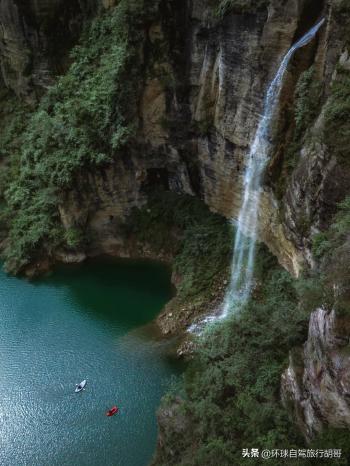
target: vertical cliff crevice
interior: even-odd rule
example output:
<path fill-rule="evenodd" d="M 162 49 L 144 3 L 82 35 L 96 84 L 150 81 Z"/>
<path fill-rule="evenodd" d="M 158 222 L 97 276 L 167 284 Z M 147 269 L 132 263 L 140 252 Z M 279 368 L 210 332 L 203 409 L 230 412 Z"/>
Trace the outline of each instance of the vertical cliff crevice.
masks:
<path fill-rule="evenodd" d="M 76 43 L 87 19 L 96 9 L 98 2 L 93 0 L 80 1 L 76 0 L 71 1 L 57 0 L 50 2 L 46 0 L 33 1 L 11 0 L 0 0 L 0 50 L 1 72 L 5 85 L 16 93 L 18 97 L 23 98 L 30 102 L 37 100 L 54 81 L 56 76 L 66 71 L 69 65 L 68 53 Z"/>
<path fill-rule="evenodd" d="M 296 68 L 295 75 L 297 79 L 294 96 L 291 92 L 290 103 L 286 105 L 285 122 L 281 129 L 282 141 L 279 152 L 273 162 L 281 155 L 277 178 L 277 196 L 282 198 L 281 213 L 288 237 L 294 242 L 303 253 L 304 258 L 312 267 L 312 236 L 320 230 L 328 228 L 339 205 L 349 191 L 348 174 L 348 164 L 340 157 L 335 157 L 335 153 L 327 142 L 326 117 L 329 110 L 337 63 L 345 45 L 344 41 L 333 40 L 340 33 L 335 29 L 339 28 L 330 8 L 326 27 L 320 37 L 318 46 L 313 52 L 314 58 L 305 62 L 299 75 Z M 343 29 L 343 38 L 347 35 Z"/>

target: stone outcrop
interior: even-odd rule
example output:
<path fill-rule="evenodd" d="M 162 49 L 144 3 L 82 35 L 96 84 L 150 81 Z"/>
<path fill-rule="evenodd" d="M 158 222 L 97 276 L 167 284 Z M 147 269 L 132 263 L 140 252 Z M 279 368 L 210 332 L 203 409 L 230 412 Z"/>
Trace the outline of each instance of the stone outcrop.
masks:
<path fill-rule="evenodd" d="M 303 348 L 294 350 L 291 354 L 289 366 L 282 378 L 282 398 L 285 404 L 294 414 L 299 426 L 307 439 L 312 439 L 315 434 L 321 431 L 324 425 L 341 428 L 350 428 L 350 354 L 349 350 L 350 332 L 350 325 L 348 319 L 336 317 L 335 312 L 319 309 L 311 314 L 308 338 Z"/>
<path fill-rule="evenodd" d="M 338 203 L 350 189 L 350 173 L 329 153 L 319 137 L 323 130 L 324 108 L 339 58 L 343 66 L 350 66 L 341 29 L 333 17 L 332 1 L 308 0 L 271 0 L 269 8 L 242 14 L 233 12 L 221 19 L 214 15 L 210 0 L 163 0 L 156 20 L 147 26 L 143 48 L 145 73 L 138 107 L 137 137 L 109 166 L 78 174 L 72 189 L 62 194 L 59 212 L 64 228 L 80 227 L 91 239 L 88 249 L 75 254 L 65 251 L 57 251 L 57 259 L 69 262 L 81 260 L 86 256 L 104 253 L 120 255 L 125 253 L 121 228 L 133 208 L 144 206 L 151 192 L 160 187 L 200 197 L 213 210 L 230 219 L 237 217 L 241 202 L 242 184 L 247 152 L 254 136 L 263 104 L 264 94 L 283 56 L 294 42 L 323 15 L 327 21 L 313 42 L 297 51 L 285 80 L 272 141 L 274 147 L 265 179 L 259 213 L 259 239 L 265 243 L 286 269 L 297 276 L 305 263 L 313 266 L 310 248 L 312 234 L 327 226 Z M 96 0 L 0 0 L 0 51 L 1 81 L 19 96 L 29 101 L 35 100 L 59 73 L 63 72 L 69 64 L 68 52 L 79 36 L 84 21 L 100 3 Z M 349 426 L 350 414 L 348 405 L 350 364 L 346 353 L 347 331 L 331 312 L 319 310 L 312 315 L 308 341 L 302 350 L 293 352 L 289 369 L 283 377 L 283 391 L 285 402 L 292 406 L 306 437 L 310 438 L 324 423 Z M 319 115 L 302 147 L 292 173 L 286 178 L 282 198 L 276 195 L 276 170 L 283 162 L 293 124 L 290 117 L 295 86 L 300 74 L 312 64 L 323 86 L 323 99 Z M 155 44 L 165 51 L 158 59 L 149 64 L 150 50 Z M 191 318 L 189 309 L 184 309 L 184 322 Z M 103 0 L 102 5 L 107 8 L 115 3 L 110 0 Z M 172 322 L 164 321 L 170 333 Z"/>
<path fill-rule="evenodd" d="M 211 1 L 182 2 L 161 2 L 160 18 L 145 31 L 149 47 L 162 43 L 167 51 L 156 63 L 146 63 L 149 56 L 145 45 L 145 67 L 148 71 L 139 105 L 139 132 L 136 143 L 110 167 L 77 179 L 77 192 L 69 192 L 62 203 L 61 212 L 65 226 L 77 223 L 87 228 L 91 237 L 98 238 L 91 248 L 104 251 L 111 245 L 121 243 L 117 228 L 135 206 L 141 207 L 147 200 L 147 193 L 158 181 L 169 189 L 199 196 L 213 210 L 230 219 L 237 217 L 241 201 L 242 184 L 246 155 L 256 129 L 265 91 L 283 56 L 294 41 L 323 14 L 327 17 L 327 25 L 310 45 L 298 51 L 292 63 L 296 72 L 287 76 L 281 99 L 280 124 L 288 135 L 288 125 L 284 113 L 284 102 L 291 100 L 298 74 L 313 63 L 319 75 L 328 87 L 342 46 L 341 40 L 327 41 L 336 28 L 330 10 L 324 8 L 321 2 L 303 0 L 271 1 L 268 9 L 246 14 L 231 13 L 221 20 L 214 15 Z M 92 0 L 67 2 L 63 0 L 28 2 L 25 7 L 19 0 L 0 0 L 0 59 L 4 84 L 29 100 L 52 82 L 53 77 L 64 70 L 68 63 L 67 52 L 79 35 L 84 18 L 91 13 L 99 2 Z M 308 144 L 301 152 L 300 160 L 286 188 L 283 200 L 277 199 L 267 173 L 259 214 L 260 226 L 259 239 L 265 242 L 284 267 L 297 276 L 305 260 L 310 262 L 310 236 L 329 218 L 342 194 L 334 181 L 334 174 L 338 173 L 337 166 L 320 147 Z M 271 164 L 278 164 L 283 155 L 280 140 Z M 307 217 L 308 231 L 301 231 L 300 224 Z M 168 79 L 159 79 L 161 69 Z"/>
<path fill-rule="evenodd" d="M 78 193 L 69 193 L 67 198 L 78 197 L 81 214 L 85 218 L 92 237 L 98 237 L 102 251 L 106 244 L 120 242 L 116 227 L 128 214 L 132 207 L 143 205 L 147 200 L 147 189 L 158 182 L 172 190 L 196 195 L 203 199 L 211 209 L 229 218 L 236 218 L 241 202 L 241 189 L 247 150 L 253 138 L 263 103 L 264 93 L 283 56 L 297 37 L 322 14 L 323 8 L 320 3 L 310 12 L 303 7 L 311 2 L 289 0 L 282 6 L 279 1 L 272 1 L 269 10 L 248 14 L 230 14 L 223 21 L 215 17 L 210 3 L 196 0 L 191 3 L 183 1 L 175 4 L 168 2 L 166 14 L 147 31 L 150 42 L 163 41 L 168 45 L 168 54 L 149 71 L 150 78 L 145 80 L 139 111 L 140 129 L 136 146 L 129 147 L 128 152 L 110 168 L 78 181 Z M 287 207 L 281 216 L 281 205 L 270 186 L 266 183 L 261 202 L 259 239 L 264 241 L 284 266 L 297 276 L 305 259 L 304 241 L 292 233 L 299 211 L 288 210 L 288 192 L 282 204 Z M 298 52 L 294 61 L 296 65 L 301 61 L 310 65 L 315 59 L 322 74 L 324 66 L 326 27 L 312 44 Z M 71 223 L 76 220 L 77 210 L 75 202 L 64 202 L 65 219 L 71 217 Z M 289 76 L 282 96 L 292 94 L 295 81 Z M 167 71 L 171 84 L 155 77 L 160 67 Z M 111 179 L 118 188 L 114 191 L 110 185 Z M 314 172 L 307 176 L 317 180 Z M 321 213 L 324 206 L 319 203 Z M 92 247 L 98 249 L 99 243 Z M 299 170 L 305 172 L 305 167 Z"/>
<path fill-rule="evenodd" d="M 0 64 L 1 74 L 6 87 L 10 88 L 20 97 L 32 103 L 52 83 L 54 78 L 65 70 L 69 64 L 68 53 L 79 37 L 85 20 L 95 10 L 98 0 L 0 0 Z"/>

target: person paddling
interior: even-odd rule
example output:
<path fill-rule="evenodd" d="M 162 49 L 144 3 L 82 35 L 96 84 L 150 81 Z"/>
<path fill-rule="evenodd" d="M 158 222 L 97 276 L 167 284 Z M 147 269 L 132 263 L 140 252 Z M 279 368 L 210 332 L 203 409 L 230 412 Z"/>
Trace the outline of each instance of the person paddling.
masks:
<path fill-rule="evenodd" d="M 117 406 L 113 406 L 113 407 L 109 409 L 106 413 L 106 416 L 110 417 L 117 413 L 118 413 L 119 409 Z"/>

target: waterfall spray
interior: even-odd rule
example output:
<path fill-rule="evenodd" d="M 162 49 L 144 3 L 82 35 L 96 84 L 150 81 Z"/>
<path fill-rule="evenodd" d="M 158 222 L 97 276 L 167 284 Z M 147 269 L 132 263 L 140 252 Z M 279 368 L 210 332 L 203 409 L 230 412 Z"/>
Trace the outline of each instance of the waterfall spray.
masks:
<path fill-rule="evenodd" d="M 322 19 L 291 47 L 284 57 L 277 72 L 266 93 L 263 110 L 249 154 L 244 175 L 242 201 L 237 222 L 232 221 L 236 226 L 234 241 L 230 281 L 228 285 L 222 307 L 221 313 L 206 317 L 199 325 L 194 325 L 188 330 L 196 332 L 207 323 L 226 318 L 230 314 L 237 312 L 242 304 L 246 302 L 250 295 L 252 287 L 256 239 L 258 228 L 258 215 L 261 191 L 261 178 L 267 162 L 270 148 L 269 139 L 272 121 L 276 110 L 284 76 L 291 58 L 296 50 L 306 45 L 313 39 L 326 19 Z M 248 230 L 249 236 L 245 235 Z"/>
<path fill-rule="evenodd" d="M 271 125 L 274 116 L 283 82 L 283 78 L 291 58 L 296 50 L 308 44 L 313 38 L 325 20 L 322 19 L 291 47 L 284 57 L 276 74 L 268 89 L 265 97 L 263 113 L 258 126 L 253 143 L 251 146 L 244 176 L 243 189 L 243 200 L 236 225 L 236 231 L 234 243 L 230 282 L 227 289 L 220 318 L 225 318 L 230 313 L 238 309 L 240 304 L 245 303 L 251 292 L 257 230 L 258 232 L 258 215 L 261 191 L 261 177 L 267 162 L 270 148 L 269 140 Z M 243 230 L 249 232 L 249 237 L 243 234 Z"/>

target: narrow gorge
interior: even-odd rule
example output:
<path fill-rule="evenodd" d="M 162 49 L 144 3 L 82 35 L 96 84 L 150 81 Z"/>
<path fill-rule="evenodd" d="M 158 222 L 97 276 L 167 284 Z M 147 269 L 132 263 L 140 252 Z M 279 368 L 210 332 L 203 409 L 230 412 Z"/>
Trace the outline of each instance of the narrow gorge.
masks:
<path fill-rule="evenodd" d="M 350 6 L 348 0 L 26 0 L 0 0 L 0 166 L 0 245 L 6 273 L 32 279 L 44 276 L 61 264 L 75 265 L 101 257 L 156 260 L 170 266 L 175 293 L 155 320 L 164 340 L 175 342 L 178 356 L 186 360 L 184 373 L 163 400 L 158 412 L 159 435 L 153 462 L 155 466 L 264 464 L 263 458 L 242 458 L 242 449 L 343 449 L 341 460 L 322 458 L 322 464 L 347 464 L 350 460 L 350 355 L 350 160 Z M 314 459 L 302 457 L 289 464 L 313 464 Z M 281 465 L 281 458 L 269 459 L 269 464 Z"/>

